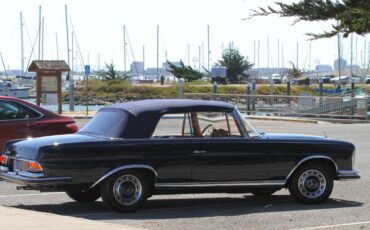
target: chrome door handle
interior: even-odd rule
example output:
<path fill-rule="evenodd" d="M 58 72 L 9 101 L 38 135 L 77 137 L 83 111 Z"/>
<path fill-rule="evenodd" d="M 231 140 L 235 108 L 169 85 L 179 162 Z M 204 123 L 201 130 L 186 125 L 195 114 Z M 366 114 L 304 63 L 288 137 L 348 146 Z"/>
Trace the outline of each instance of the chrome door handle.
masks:
<path fill-rule="evenodd" d="M 193 153 L 198 154 L 203 154 L 208 152 L 206 151 L 194 150 Z"/>

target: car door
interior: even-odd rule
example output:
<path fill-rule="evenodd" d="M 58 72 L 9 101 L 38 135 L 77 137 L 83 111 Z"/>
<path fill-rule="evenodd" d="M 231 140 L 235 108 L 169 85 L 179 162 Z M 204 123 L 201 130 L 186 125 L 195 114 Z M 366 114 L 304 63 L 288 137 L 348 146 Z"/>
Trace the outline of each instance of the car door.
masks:
<path fill-rule="evenodd" d="M 192 166 L 192 180 L 195 182 L 219 182 L 242 181 L 248 182 L 259 181 L 264 181 L 269 179 L 269 157 L 268 150 L 266 146 L 266 140 L 258 138 L 253 138 L 245 137 L 238 131 L 236 123 L 230 113 L 227 117 L 223 115 L 219 117 L 205 117 L 204 114 L 199 116 L 199 123 L 203 133 L 203 138 L 194 138 L 193 143 L 193 158 L 194 162 Z M 212 124 L 213 130 L 210 135 L 204 136 L 207 131 L 203 129 Z M 223 132 L 229 129 L 229 133 Z"/>
<path fill-rule="evenodd" d="M 147 140 L 145 145 L 150 156 L 147 161 L 154 163 L 158 174 L 157 179 L 157 186 L 165 186 L 171 183 L 177 183 L 186 182 L 191 180 L 191 166 L 193 154 L 193 147 L 191 142 L 193 133 L 191 129 L 190 116 L 188 113 L 183 113 L 179 114 L 166 114 L 162 116 L 158 123 L 150 140 Z"/>
<path fill-rule="evenodd" d="M 29 132 L 30 126 L 29 128 L 30 119 L 20 116 L 21 112 L 22 112 L 19 108 L 18 104 L 8 100 L 4 100 L 0 99 L 0 147 L 1 152 L 5 143 L 6 142 L 13 139 L 26 138 L 29 136 Z"/>

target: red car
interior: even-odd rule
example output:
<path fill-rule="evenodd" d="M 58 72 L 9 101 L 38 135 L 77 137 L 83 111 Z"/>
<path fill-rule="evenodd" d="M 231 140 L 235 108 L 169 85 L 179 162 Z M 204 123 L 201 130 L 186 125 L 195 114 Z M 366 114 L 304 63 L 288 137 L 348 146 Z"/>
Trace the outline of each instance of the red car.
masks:
<path fill-rule="evenodd" d="M 52 135 L 73 133 L 77 131 L 78 127 L 73 118 L 56 114 L 31 103 L 17 98 L 4 96 L 0 96 L 0 154 L 2 153 L 5 142 L 14 139 L 36 137 Z"/>

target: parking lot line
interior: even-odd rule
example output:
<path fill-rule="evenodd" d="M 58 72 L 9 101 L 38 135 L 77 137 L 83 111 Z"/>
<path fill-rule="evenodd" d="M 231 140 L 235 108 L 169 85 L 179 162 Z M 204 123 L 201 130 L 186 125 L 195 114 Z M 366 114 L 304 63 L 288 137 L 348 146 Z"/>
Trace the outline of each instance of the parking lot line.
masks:
<path fill-rule="evenodd" d="M 343 227 L 359 225 L 365 225 L 370 224 L 370 221 L 365 221 L 363 222 L 358 222 L 346 223 L 334 225 L 319 226 L 313 227 L 302 228 L 292 229 L 290 230 L 308 230 L 325 229 L 334 228 Z"/>
<path fill-rule="evenodd" d="M 0 198 L 4 198 L 19 197 L 35 196 L 42 196 L 55 195 L 66 194 L 63 192 L 54 192 L 50 193 L 43 193 L 27 194 L 23 194 L 7 195 L 0 195 Z"/>

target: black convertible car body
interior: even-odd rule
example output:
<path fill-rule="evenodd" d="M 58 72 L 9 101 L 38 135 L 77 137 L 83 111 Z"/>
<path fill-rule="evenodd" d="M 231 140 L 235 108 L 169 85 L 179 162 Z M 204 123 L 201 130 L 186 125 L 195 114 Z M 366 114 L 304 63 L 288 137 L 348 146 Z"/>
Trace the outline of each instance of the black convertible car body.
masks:
<path fill-rule="evenodd" d="M 294 197 L 303 203 L 317 203 L 328 199 L 333 187 L 333 180 L 352 179 L 361 178 L 353 168 L 355 153 L 355 146 L 348 142 L 332 140 L 324 137 L 286 134 L 267 134 L 257 132 L 231 103 L 197 100 L 169 99 L 167 100 L 148 100 L 118 104 L 100 109 L 96 116 L 76 134 L 44 137 L 30 140 L 8 142 L 1 158 L 0 177 L 10 182 L 21 184 L 20 188 L 44 191 L 66 191 L 68 195 L 76 201 L 85 202 L 94 201 L 101 196 L 103 200 L 109 207 L 122 212 L 136 211 L 152 194 L 219 192 L 241 193 L 250 192 L 256 195 L 270 195 L 281 188 L 287 188 Z"/>

